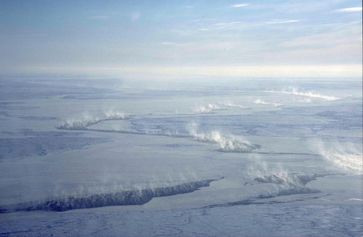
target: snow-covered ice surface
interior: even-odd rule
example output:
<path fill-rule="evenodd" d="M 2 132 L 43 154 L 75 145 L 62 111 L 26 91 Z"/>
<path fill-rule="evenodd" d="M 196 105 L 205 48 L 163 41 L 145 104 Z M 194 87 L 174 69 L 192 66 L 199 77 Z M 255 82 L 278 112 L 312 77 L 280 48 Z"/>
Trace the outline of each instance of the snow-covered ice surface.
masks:
<path fill-rule="evenodd" d="M 24 79 L 0 78 L 0 236 L 363 236 L 362 93 L 360 80 L 262 80 L 248 81 L 220 80 L 224 83 L 174 83 L 165 88 L 165 83 L 135 83 L 119 80 Z"/>

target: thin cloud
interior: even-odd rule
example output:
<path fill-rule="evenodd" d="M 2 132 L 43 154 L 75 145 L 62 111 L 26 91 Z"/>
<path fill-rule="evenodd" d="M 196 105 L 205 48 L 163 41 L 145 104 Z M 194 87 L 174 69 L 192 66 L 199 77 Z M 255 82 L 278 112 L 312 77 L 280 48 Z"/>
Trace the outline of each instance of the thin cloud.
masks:
<path fill-rule="evenodd" d="M 182 7 L 188 9 L 193 9 L 195 7 L 192 5 L 186 5 Z"/>
<path fill-rule="evenodd" d="M 93 20 L 106 20 L 110 18 L 110 16 L 106 15 L 96 15 L 88 17 Z"/>
<path fill-rule="evenodd" d="M 238 4 L 234 4 L 230 6 L 233 8 L 240 8 L 249 6 L 249 4 L 247 3 L 240 3 Z"/>
<path fill-rule="evenodd" d="M 133 21 L 134 22 L 139 20 L 141 16 L 142 15 L 138 12 L 133 12 L 131 15 L 131 21 Z"/>
<path fill-rule="evenodd" d="M 362 7 L 352 7 L 348 8 L 344 8 L 336 10 L 337 12 L 352 13 L 357 13 L 362 12 Z"/>
<path fill-rule="evenodd" d="M 214 24 L 214 26 L 219 27 L 229 27 L 235 25 L 241 24 L 243 22 L 239 21 L 234 21 L 230 22 L 219 22 Z"/>
<path fill-rule="evenodd" d="M 164 41 L 160 43 L 165 46 L 179 46 L 183 44 L 179 43 L 170 41 Z"/>
<path fill-rule="evenodd" d="M 300 22 L 300 20 L 292 19 L 288 19 L 286 20 L 274 20 L 265 22 L 265 24 L 287 24 L 296 23 Z"/>

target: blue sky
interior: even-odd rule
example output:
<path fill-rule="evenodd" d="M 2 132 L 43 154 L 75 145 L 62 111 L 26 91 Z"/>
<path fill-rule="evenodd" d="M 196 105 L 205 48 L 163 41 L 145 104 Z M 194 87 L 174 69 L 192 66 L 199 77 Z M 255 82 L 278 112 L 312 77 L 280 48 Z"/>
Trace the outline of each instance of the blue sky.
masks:
<path fill-rule="evenodd" d="M 266 76 L 275 75 L 295 74 L 299 76 L 308 70 L 311 74 L 322 72 L 336 73 L 342 77 L 346 72 L 348 76 L 360 76 L 362 57 L 362 3 L 357 0 L 255 1 L 124 1 L 33 1 L 0 0 L 0 69 L 4 74 L 39 73 L 61 73 L 134 77 L 150 74 L 171 77 L 186 71 L 202 75 L 222 75 L 226 73 L 232 75 Z"/>

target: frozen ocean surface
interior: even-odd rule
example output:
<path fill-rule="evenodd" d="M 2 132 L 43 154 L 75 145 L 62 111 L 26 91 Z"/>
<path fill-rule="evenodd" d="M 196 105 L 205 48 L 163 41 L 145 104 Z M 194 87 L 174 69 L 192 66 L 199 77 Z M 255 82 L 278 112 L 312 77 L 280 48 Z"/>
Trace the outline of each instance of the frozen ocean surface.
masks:
<path fill-rule="evenodd" d="M 247 81 L 225 80 L 221 83 L 172 83 L 166 87 L 164 83 L 134 83 L 122 80 L 32 79 L 1 78 L 0 86 L 0 236 L 335 236 L 363 236 L 362 85 L 360 80 L 339 79 L 335 80 L 282 80 L 263 79 Z"/>

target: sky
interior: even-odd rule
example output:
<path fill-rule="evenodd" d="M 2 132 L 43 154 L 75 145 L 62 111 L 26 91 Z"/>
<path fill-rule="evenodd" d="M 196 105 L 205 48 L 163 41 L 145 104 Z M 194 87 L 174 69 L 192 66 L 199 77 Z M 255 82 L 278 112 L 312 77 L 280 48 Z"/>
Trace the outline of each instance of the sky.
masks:
<path fill-rule="evenodd" d="M 107 1 L 89 0 L 85 1 L 7 0 L 0 0 L 0 73 L 4 75 L 23 75 L 32 74 L 101 76 L 116 77 L 150 77 L 183 78 L 198 76 L 275 77 L 287 76 L 308 77 L 362 77 L 362 4 L 360 0 L 285 0 L 256 0 L 246 1 L 192 0 Z"/>

